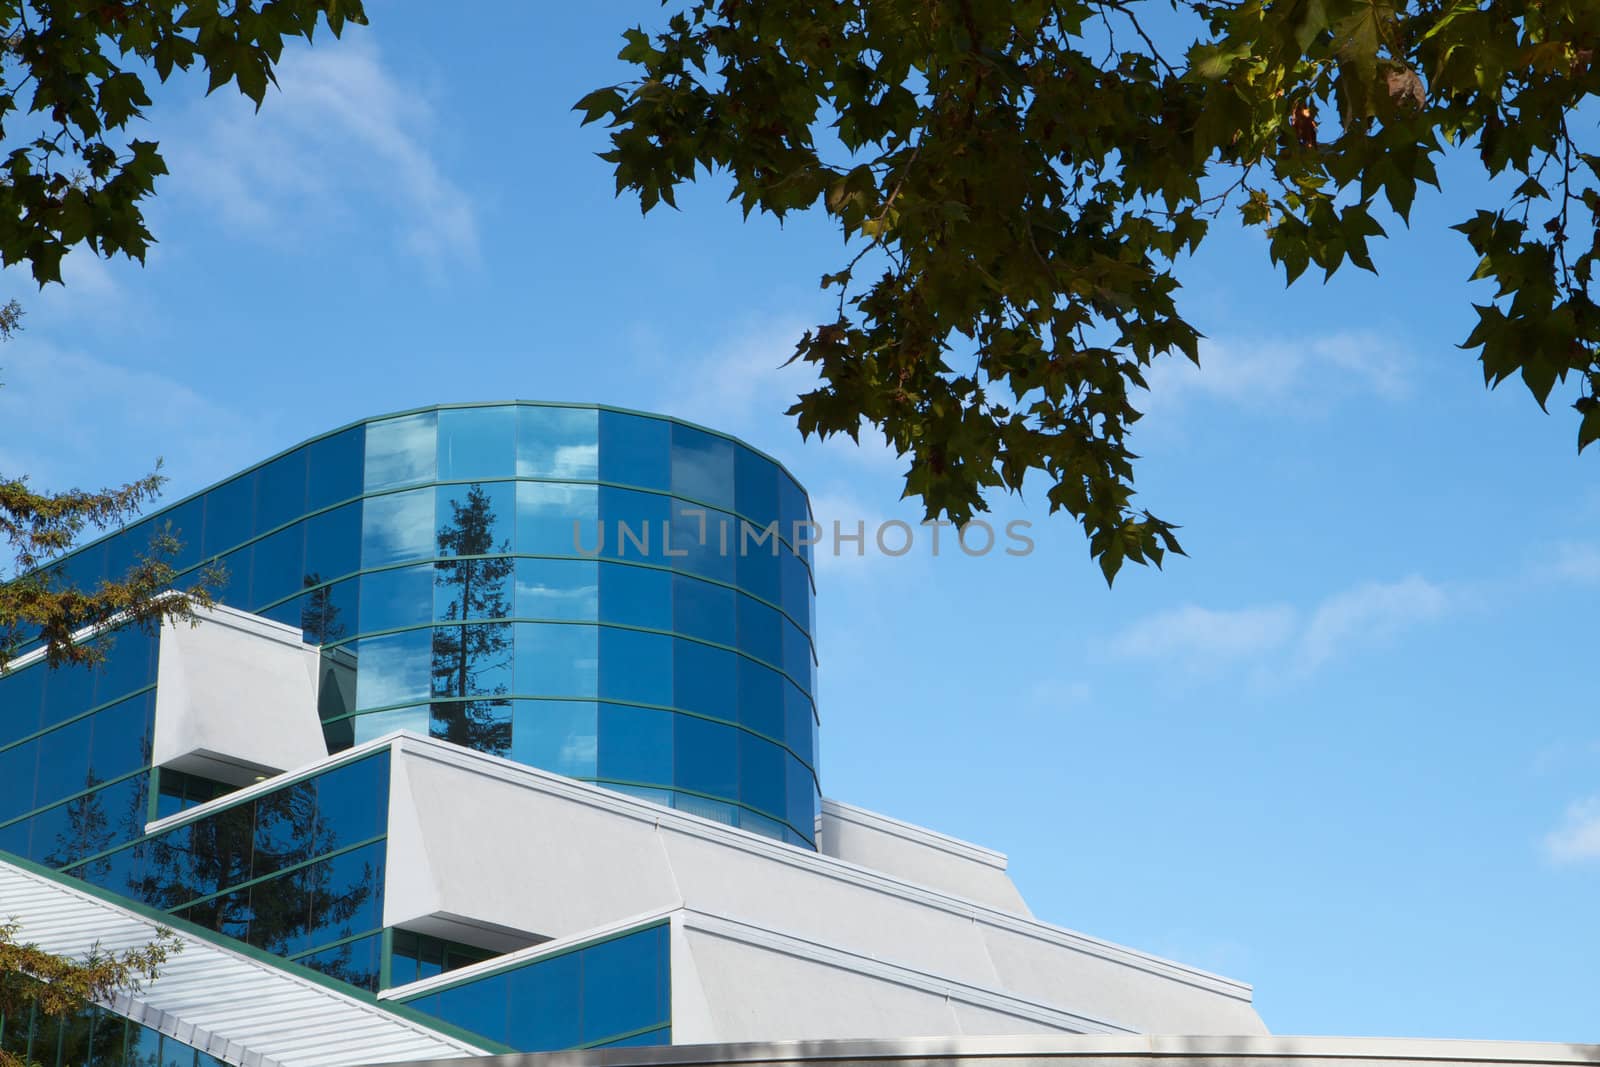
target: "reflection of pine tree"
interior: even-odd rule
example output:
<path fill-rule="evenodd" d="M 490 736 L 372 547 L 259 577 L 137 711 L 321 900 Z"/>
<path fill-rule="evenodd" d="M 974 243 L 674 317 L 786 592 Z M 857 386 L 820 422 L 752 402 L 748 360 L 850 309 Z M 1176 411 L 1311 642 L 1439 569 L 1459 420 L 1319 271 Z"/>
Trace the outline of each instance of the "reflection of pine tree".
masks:
<path fill-rule="evenodd" d="M 327 644 L 341 639 L 347 635 L 347 629 L 340 618 L 341 611 L 331 598 L 332 586 L 321 586 L 307 596 L 301 612 L 302 617 L 301 624 L 305 639 L 317 644 Z M 319 574 L 311 573 L 304 576 L 304 587 L 318 586 L 323 580 Z"/>
<path fill-rule="evenodd" d="M 505 699 L 489 699 L 506 693 L 504 684 L 487 685 L 485 672 L 504 669 L 509 663 L 511 641 L 505 624 L 465 624 L 434 627 L 432 650 L 432 693 L 437 697 L 478 698 L 434 703 L 432 707 L 433 733 L 457 744 L 502 755 L 510 749 L 510 726 Z M 450 598 L 439 617 L 444 620 L 499 619 L 510 614 L 505 585 L 513 570 L 513 561 L 507 557 L 477 558 L 510 551 L 509 541 L 494 542 L 496 517 L 489 496 L 479 484 L 469 487 L 465 501 L 451 501 L 452 517 L 436 534 L 440 554 L 453 557 L 436 563 L 435 586 Z"/>

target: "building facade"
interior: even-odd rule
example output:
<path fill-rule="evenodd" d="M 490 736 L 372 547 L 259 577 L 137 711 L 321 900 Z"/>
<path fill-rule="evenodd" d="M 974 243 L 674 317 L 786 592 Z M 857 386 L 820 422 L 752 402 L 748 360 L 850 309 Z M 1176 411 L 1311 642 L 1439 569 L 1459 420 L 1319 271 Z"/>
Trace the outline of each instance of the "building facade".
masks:
<path fill-rule="evenodd" d="M 169 925 L 184 947 L 160 978 L 70 1019 L 0 1019 L 0 1047 L 52 1067 L 336 1065 L 623 1047 L 988 1035 L 1265 1035 L 1247 985 L 1035 919 L 996 852 L 829 799 L 820 792 L 810 512 L 804 491 L 778 463 L 735 440 L 676 420 L 593 406 L 512 403 L 446 406 L 365 421 L 318 437 L 76 552 L 56 565 L 77 585 L 121 574 L 159 537 L 177 541 L 178 584 L 210 583 L 220 604 L 194 625 L 82 635 L 107 645 L 102 669 L 52 669 L 26 649 L 0 679 L 0 916 L 17 915 L 23 937 L 66 955 L 146 941 Z"/>

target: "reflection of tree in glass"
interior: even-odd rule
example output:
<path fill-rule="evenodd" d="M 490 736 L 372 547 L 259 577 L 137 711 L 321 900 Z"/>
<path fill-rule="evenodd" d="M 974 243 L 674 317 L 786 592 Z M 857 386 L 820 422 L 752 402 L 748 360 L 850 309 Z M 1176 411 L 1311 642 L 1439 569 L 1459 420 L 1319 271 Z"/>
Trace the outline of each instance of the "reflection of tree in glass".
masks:
<path fill-rule="evenodd" d="M 306 640 L 318 644 L 327 644 L 347 637 L 347 629 L 340 618 L 341 610 L 331 599 L 332 586 L 321 586 L 307 596 L 301 612 L 301 625 Z M 321 585 L 324 580 L 317 572 L 304 575 L 303 586 L 307 588 Z"/>
<path fill-rule="evenodd" d="M 308 781 L 288 786 L 159 837 L 147 844 L 148 862 L 136 895 L 151 905 L 167 911 L 183 903 L 298 864 L 348 844 L 318 816 L 315 783 Z M 181 916 L 279 955 L 297 952 L 355 931 L 340 927 L 358 913 L 376 890 L 380 878 L 369 866 L 363 877 L 335 885 L 333 863 L 322 861 L 192 905 Z"/>
<path fill-rule="evenodd" d="M 141 836 L 147 815 L 148 799 L 144 779 L 139 779 L 139 788 L 128 790 L 117 787 L 97 791 L 75 799 L 67 804 L 68 823 L 58 834 L 51 851 L 41 862 L 59 870 L 82 858 L 104 852 L 118 844 Z M 109 859 L 102 857 L 82 867 L 76 874 L 91 881 L 109 872 Z M 107 796 L 125 799 L 124 811 L 107 813 L 106 806 Z M 86 781 L 86 789 L 98 784 L 92 771 Z"/>
<path fill-rule="evenodd" d="M 436 626 L 433 631 L 432 693 L 437 697 L 478 698 L 436 702 L 432 705 L 433 733 L 455 743 L 496 754 L 505 754 L 510 748 L 511 732 L 506 700 L 504 684 L 487 685 L 484 675 L 508 666 L 511 643 L 506 625 L 466 625 Z M 435 586 L 449 598 L 439 616 L 442 620 L 499 619 L 510 614 L 505 585 L 513 570 L 513 561 L 503 555 L 490 558 L 471 558 L 511 552 L 509 540 L 494 541 L 496 517 L 488 494 L 477 484 L 469 487 L 465 501 L 451 500 L 452 518 L 436 533 L 439 553 L 453 557 L 435 564 Z"/>

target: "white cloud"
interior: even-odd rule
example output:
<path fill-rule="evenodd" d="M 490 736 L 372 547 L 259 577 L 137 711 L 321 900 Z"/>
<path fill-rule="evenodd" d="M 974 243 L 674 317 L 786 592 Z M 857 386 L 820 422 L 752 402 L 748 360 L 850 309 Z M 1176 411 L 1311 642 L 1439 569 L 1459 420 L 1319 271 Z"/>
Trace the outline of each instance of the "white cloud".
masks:
<path fill-rule="evenodd" d="M 217 211 L 226 225 L 267 238 L 308 230 L 332 214 L 348 214 L 353 205 L 381 205 L 391 215 L 399 244 L 435 269 L 443 263 L 475 262 L 478 254 L 477 222 L 469 196 L 448 178 L 423 139 L 435 124 L 427 99 L 389 72 L 372 43 L 352 35 L 332 47 L 303 47 L 286 50 L 277 68 L 277 88 L 270 88 L 259 114 L 247 100 L 206 101 L 204 116 L 166 140 L 175 182 Z"/>
<path fill-rule="evenodd" d="M 1576 543 L 1565 543 L 1555 546 L 1549 558 L 1537 569 L 1539 576 L 1555 580 L 1583 583 L 1600 582 L 1600 546 Z"/>
<path fill-rule="evenodd" d="M 1220 661 L 1255 658 L 1285 645 L 1291 638 L 1296 622 L 1296 612 L 1288 605 L 1270 605 L 1233 610 L 1211 610 L 1191 603 L 1147 617 L 1135 623 L 1112 640 L 1112 653 L 1124 658 L 1147 660 L 1179 660 L 1215 664 Z"/>
<path fill-rule="evenodd" d="M 1219 610 L 1188 604 L 1137 620 L 1109 641 L 1109 651 L 1117 657 L 1133 660 L 1175 663 L 1187 669 L 1213 670 L 1232 663 L 1247 663 L 1261 670 L 1306 675 L 1355 649 L 1386 644 L 1407 628 L 1439 617 L 1462 600 L 1459 594 L 1417 576 L 1393 582 L 1370 582 L 1327 596 L 1307 613 L 1283 603 Z"/>
<path fill-rule="evenodd" d="M 1410 387 L 1404 370 L 1406 357 L 1384 338 L 1365 333 L 1343 333 L 1319 338 L 1202 340 L 1199 368 L 1182 356 L 1163 358 L 1148 372 L 1149 390 L 1141 407 L 1149 412 L 1170 411 L 1201 397 L 1247 408 L 1274 408 L 1299 413 L 1322 408 L 1332 398 L 1354 394 L 1374 395 L 1391 400 L 1405 397 Z"/>
<path fill-rule="evenodd" d="M 1353 645 L 1382 643 L 1406 627 L 1441 616 L 1451 606 L 1452 597 L 1445 589 L 1418 576 L 1412 576 L 1393 583 L 1369 582 L 1325 599 L 1314 611 L 1300 640 L 1297 652 L 1297 665 L 1304 670 L 1314 670 Z"/>
<path fill-rule="evenodd" d="M 1554 862 L 1564 864 L 1600 860 L 1600 796 L 1593 796 L 1570 805 L 1561 826 L 1544 837 L 1543 844 L 1547 857 Z"/>

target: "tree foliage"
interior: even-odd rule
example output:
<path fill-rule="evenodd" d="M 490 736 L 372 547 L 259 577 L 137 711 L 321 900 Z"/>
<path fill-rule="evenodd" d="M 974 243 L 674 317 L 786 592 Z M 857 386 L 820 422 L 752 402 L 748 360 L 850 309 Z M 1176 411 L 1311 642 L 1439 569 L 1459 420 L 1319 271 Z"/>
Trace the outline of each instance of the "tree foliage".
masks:
<path fill-rule="evenodd" d="M 157 143 L 126 136 L 151 102 L 148 86 L 197 67 L 205 72 L 208 92 L 230 84 L 260 107 L 286 41 L 311 38 L 321 22 L 337 37 L 347 22 L 365 24 L 362 0 L 74 0 L 0 0 L 0 265 L 27 264 L 39 285 L 61 281 L 61 260 L 75 247 L 103 256 L 123 255 L 142 262 L 152 239 L 140 207 L 166 169 Z M 84 590 L 47 566 L 86 532 L 105 530 L 133 516 L 156 495 L 164 479 L 159 472 L 116 489 L 51 493 L 33 489 L 25 476 L 0 476 L 0 540 L 14 554 L 10 574 L 23 576 L 0 587 L 0 672 L 22 644 L 42 638 L 51 663 L 93 662 L 104 646 L 73 644 L 73 633 L 117 619 L 153 625 L 163 619 L 188 618 L 197 604 L 206 604 L 217 572 L 184 595 L 167 595 L 174 575 L 167 561 L 178 546 L 170 533 L 159 534 L 131 571 Z M 0 340 L 20 329 L 21 308 L 13 299 L 0 312 Z"/>
<path fill-rule="evenodd" d="M 1589 0 L 993 0 L 672 0 L 665 31 L 628 30 L 621 54 L 638 76 L 580 100 L 585 121 L 608 121 L 617 189 L 635 192 L 647 213 L 700 171 L 726 173 L 744 214 L 823 210 L 847 240 L 846 259 L 820 283 L 835 292 L 826 320 L 800 338 L 793 357 L 815 367 L 820 383 L 791 409 L 803 434 L 851 434 L 875 425 L 910 463 L 904 487 L 933 516 L 966 521 L 992 490 L 1020 491 L 1030 473 L 1048 478 L 1050 507 L 1077 516 L 1109 581 L 1126 560 L 1158 563 L 1178 547 L 1172 525 L 1135 506 L 1128 430 L 1140 416 L 1134 399 L 1157 357 L 1197 358 L 1198 331 L 1179 308 L 1176 268 L 1223 212 L 1265 232 L 1270 255 L 1292 282 L 1314 264 L 1328 276 L 1347 263 L 1373 271 L 1369 241 L 1384 234 L 1382 206 L 1407 221 L 1420 185 L 1437 185 L 1440 160 L 1455 154 L 1490 177 L 1513 176 L 1460 229 L 1497 287 L 1463 347 L 1476 350 L 1490 385 L 1518 375 L 1543 406 L 1559 381 L 1577 380 L 1580 449 L 1600 436 L 1600 314 L 1591 298 L 1600 192 L 1600 148 L 1594 142 L 1600 7 Z"/>
<path fill-rule="evenodd" d="M 0 1018 L 27 1020 L 31 1009 L 46 1017 L 66 1018 L 84 1010 L 91 1003 L 104 1002 L 117 992 L 137 991 L 142 982 L 156 979 L 160 967 L 180 947 L 170 930 L 160 929 L 151 944 L 113 954 L 94 949 L 85 959 L 75 960 L 53 955 L 35 945 L 17 942 L 18 923 L 0 921 Z M 32 1067 L 26 1059 L 0 1048 L 0 1067 Z"/>

